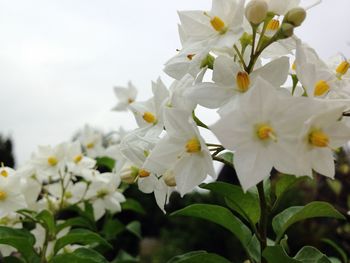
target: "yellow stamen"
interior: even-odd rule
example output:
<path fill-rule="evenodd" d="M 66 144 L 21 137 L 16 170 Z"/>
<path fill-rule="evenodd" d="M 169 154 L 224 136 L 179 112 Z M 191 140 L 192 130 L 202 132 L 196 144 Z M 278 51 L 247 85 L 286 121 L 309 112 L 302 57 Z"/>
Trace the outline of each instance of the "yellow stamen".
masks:
<path fill-rule="evenodd" d="M 238 90 L 243 93 L 244 92 L 245 92 L 249 89 L 250 83 L 250 78 L 248 74 L 249 73 L 243 72 L 238 72 L 237 76 L 236 77 L 236 82 Z"/>
<path fill-rule="evenodd" d="M 94 148 L 95 145 L 92 141 L 90 144 L 89 142 L 86 146 L 87 149 L 91 149 Z"/>
<path fill-rule="evenodd" d="M 143 116 L 143 119 L 148 123 L 155 123 L 157 120 L 155 116 L 150 112 L 145 112 Z"/>
<path fill-rule="evenodd" d="M 69 199 L 73 197 L 73 194 L 72 193 L 68 191 L 69 192 L 65 192 L 64 197 L 67 199 Z"/>
<path fill-rule="evenodd" d="M 3 170 L 0 172 L 1 176 L 6 177 L 8 177 L 8 172 L 5 170 Z"/>
<path fill-rule="evenodd" d="M 221 33 L 224 33 L 226 31 L 226 27 L 224 21 L 220 18 L 216 16 L 214 16 L 210 21 L 211 24 L 213 28 L 217 31 Z"/>
<path fill-rule="evenodd" d="M 7 193 L 3 191 L 0 191 L 0 201 L 4 201 L 7 197 Z"/>
<path fill-rule="evenodd" d="M 322 96 L 326 94 L 330 89 L 330 88 L 329 84 L 325 81 L 323 80 L 318 81 L 315 85 L 314 92 L 314 96 Z"/>
<path fill-rule="evenodd" d="M 329 143 L 329 139 L 328 135 L 323 132 L 320 130 L 316 130 L 312 132 L 309 135 L 308 140 L 309 138 L 309 143 L 314 146 L 319 147 L 327 147 Z"/>
<path fill-rule="evenodd" d="M 128 101 L 129 104 L 133 103 L 135 101 L 133 99 L 129 98 Z"/>
<path fill-rule="evenodd" d="M 295 61 L 292 65 L 292 70 L 296 71 L 296 64 Z"/>
<path fill-rule="evenodd" d="M 81 154 L 74 157 L 74 161 L 77 165 L 83 158 L 83 157 Z"/>
<path fill-rule="evenodd" d="M 138 174 L 140 178 L 144 178 L 150 176 L 150 172 L 147 171 L 143 169 L 140 169 Z"/>
<path fill-rule="evenodd" d="M 58 162 L 57 158 L 53 156 L 50 156 L 47 160 L 49 165 L 52 166 L 56 166 Z"/>
<path fill-rule="evenodd" d="M 189 153 L 199 153 L 197 152 L 201 151 L 201 146 L 200 142 L 197 138 L 193 138 L 189 140 L 188 140 L 186 144 L 186 151 Z"/>
<path fill-rule="evenodd" d="M 270 125 L 266 124 L 262 124 L 258 126 L 257 131 L 257 136 L 260 140 L 275 139 L 275 136 L 273 128 Z"/>
<path fill-rule="evenodd" d="M 188 54 L 187 57 L 190 61 L 192 60 L 195 55 L 196 54 Z"/>
<path fill-rule="evenodd" d="M 350 63 L 346 61 L 342 61 L 344 62 L 340 63 L 336 69 L 336 72 L 341 75 L 345 75 L 349 69 L 350 67 Z"/>
<path fill-rule="evenodd" d="M 267 28 L 267 30 L 273 31 L 277 31 L 279 29 L 280 25 L 280 24 L 279 20 L 275 19 L 273 19 L 268 23 Z"/>

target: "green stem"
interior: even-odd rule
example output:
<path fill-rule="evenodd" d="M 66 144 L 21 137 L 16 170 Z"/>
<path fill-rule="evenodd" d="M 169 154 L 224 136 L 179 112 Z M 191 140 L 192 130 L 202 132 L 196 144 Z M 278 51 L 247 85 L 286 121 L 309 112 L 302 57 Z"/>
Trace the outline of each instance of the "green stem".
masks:
<path fill-rule="evenodd" d="M 42 253 L 41 256 L 41 261 L 39 262 L 44 263 L 46 263 L 47 262 L 46 258 L 46 254 L 48 246 L 49 240 L 49 236 L 48 229 L 44 228 L 45 230 L 45 238 L 42 251 L 40 252 Z"/>
<path fill-rule="evenodd" d="M 246 72 L 247 67 L 244 60 L 242 53 L 241 53 L 236 45 L 234 45 L 234 49 L 236 52 L 240 60 L 240 62 L 241 62 L 244 69 Z"/>
<path fill-rule="evenodd" d="M 266 248 L 267 244 L 267 228 L 268 212 L 266 199 L 265 195 L 263 182 L 260 182 L 257 186 L 259 195 L 261 214 L 259 224 L 259 229 L 258 227 L 259 233 L 259 238 L 261 246 L 261 252 Z"/>

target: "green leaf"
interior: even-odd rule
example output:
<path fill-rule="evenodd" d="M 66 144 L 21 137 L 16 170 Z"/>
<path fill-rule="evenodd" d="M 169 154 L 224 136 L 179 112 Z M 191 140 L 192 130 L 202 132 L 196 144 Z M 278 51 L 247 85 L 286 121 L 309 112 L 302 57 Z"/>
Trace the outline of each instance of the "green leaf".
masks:
<path fill-rule="evenodd" d="M 50 237 L 55 237 L 56 231 L 55 219 L 54 218 L 52 214 L 52 213 L 47 210 L 43 210 L 43 211 L 39 213 L 36 217 L 36 218 L 39 222 L 48 232 Z"/>
<path fill-rule="evenodd" d="M 231 211 L 224 207 L 219 206 L 215 205 L 203 204 L 195 204 L 186 207 L 171 214 L 173 216 L 186 216 L 195 217 L 207 220 L 215 223 L 222 226 L 228 230 L 234 235 L 235 235 L 242 244 L 244 248 L 248 248 L 247 247 L 252 237 L 251 232 L 248 227 L 243 224 L 242 221 L 232 214 Z"/>
<path fill-rule="evenodd" d="M 72 253 L 56 255 L 56 256 L 52 258 L 51 262 L 54 263 L 108 263 L 108 262 L 102 255 L 95 251 L 91 249 L 85 248 L 79 248 Z"/>
<path fill-rule="evenodd" d="M 300 250 L 294 258 L 297 260 L 298 260 L 303 263 L 330 263 L 332 262 L 328 259 L 326 255 L 325 255 L 315 248 L 310 246 L 305 246 Z"/>
<path fill-rule="evenodd" d="M 282 263 L 280 262 L 287 263 L 300 263 L 300 261 L 294 259 L 288 256 L 287 254 L 282 247 L 283 246 L 277 245 L 279 246 L 272 246 L 266 247 L 264 251 L 263 252 L 263 256 L 267 261 L 269 263 Z"/>
<path fill-rule="evenodd" d="M 261 262 L 261 248 L 260 243 L 256 235 L 253 235 L 253 236 L 249 243 L 247 247 L 247 251 L 250 257 L 257 262 Z"/>
<path fill-rule="evenodd" d="M 23 229 L 17 229 L 1 226 L 0 227 L 0 244 L 5 244 L 13 247 L 17 249 L 18 251 L 27 262 L 34 263 L 40 262 L 40 258 L 39 257 L 33 248 L 33 247 L 35 243 L 35 239 L 33 235 L 27 231 Z"/>
<path fill-rule="evenodd" d="M 66 235 L 62 237 L 57 240 L 54 249 L 54 253 L 56 254 L 59 250 L 67 245 L 72 244 L 91 245 L 96 243 L 107 247 L 111 249 L 112 249 L 112 246 L 103 238 L 99 235 L 98 234 L 86 229 L 73 229 Z"/>
<path fill-rule="evenodd" d="M 204 251 L 193 251 L 195 252 L 190 252 L 180 256 L 177 256 L 171 259 L 168 263 L 230 263 L 230 261 L 216 254 L 210 253 L 208 253 Z"/>
<path fill-rule="evenodd" d="M 7 256 L 9 257 L 4 257 L 1 262 L 6 263 L 24 263 L 26 262 L 22 259 L 17 257 L 11 256 Z"/>
<path fill-rule="evenodd" d="M 341 257 L 343 261 L 344 262 L 348 262 L 348 257 L 345 251 L 337 244 L 333 241 L 329 239 L 322 239 L 321 241 L 327 244 L 332 247 L 335 251 L 337 251 Z"/>
<path fill-rule="evenodd" d="M 106 220 L 103 226 L 102 232 L 101 232 L 104 237 L 108 240 L 110 240 L 114 238 L 124 231 L 126 226 L 117 219 L 115 218 L 110 217 L 112 218 L 106 218 Z"/>
<path fill-rule="evenodd" d="M 221 182 L 216 182 L 205 185 L 201 185 L 201 188 L 210 190 L 213 192 L 223 196 L 225 199 L 227 204 L 230 208 L 238 213 L 254 226 L 259 220 L 260 218 L 260 213 L 259 198 L 257 194 L 250 192 L 244 193 L 241 187 L 227 183 Z"/>
<path fill-rule="evenodd" d="M 290 226 L 299 221 L 311 218 L 323 217 L 327 217 L 341 219 L 345 219 L 345 217 L 340 213 L 331 205 L 329 203 L 316 201 L 310 203 L 305 206 L 297 206 L 288 208 L 277 215 L 273 218 L 272 225 L 275 232 L 277 236 L 277 242 L 282 237 L 284 233 Z"/>
<path fill-rule="evenodd" d="M 118 255 L 112 262 L 115 263 L 138 263 L 139 261 L 138 259 L 132 256 L 125 251 L 123 250 L 121 250 Z"/>
<path fill-rule="evenodd" d="M 284 175 L 283 173 L 277 181 L 275 185 L 275 192 L 276 198 L 277 200 L 281 198 L 283 195 L 284 194 L 293 187 L 300 182 L 304 180 L 309 177 L 298 177 L 291 175 Z"/>
<path fill-rule="evenodd" d="M 67 227 L 79 227 L 88 229 L 93 230 L 95 229 L 95 226 L 91 224 L 91 223 L 88 219 L 81 217 L 74 217 L 76 218 L 71 218 L 58 225 L 56 228 L 57 233 Z"/>
<path fill-rule="evenodd" d="M 143 215 L 147 213 L 146 212 L 138 201 L 134 200 L 136 199 L 127 198 L 125 202 L 121 203 L 122 211 L 128 210 L 131 211 L 138 213 Z"/>
<path fill-rule="evenodd" d="M 126 227 L 127 230 L 132 233 L 140 239 L 142 238 L 141 233 L 141 226 L 140 222 L 136 221 L 133 221 L 129 223 Z"/>
<path fill-rule="evenodd" d="M 111 172 L 114 169 L 116 161 L 113 159 L 109 157 L 100 157 L 96 158 L 96 163 L 98 167 L 107 167 Z"/>

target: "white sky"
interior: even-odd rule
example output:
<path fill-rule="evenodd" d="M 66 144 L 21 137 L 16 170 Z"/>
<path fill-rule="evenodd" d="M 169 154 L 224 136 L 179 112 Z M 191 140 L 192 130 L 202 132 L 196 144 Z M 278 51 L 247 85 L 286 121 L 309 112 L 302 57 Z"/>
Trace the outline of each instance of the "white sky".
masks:
<path fill-rule="evenodd" d="M 138 87 L 142 100 L 150 96 L 150 82 L 161 75 L 167 84 L 171 81 L 162 72 L 164 62 L 174 55 L 176 48 L 180 48 L 177 32 L 177 24 L 178 20 L 176 10 L 209 9 L 211 1 L 206 0 L 31 0 L 0 0 L 0 133 L 13 136 L 15 144 L 15 153 L 19 164 L 30 158 L 30 153 L 36 150 L 37 145 L 54 144 L 70 139 L 73 133 L 86 123 L 103 128 L 107 132 L 122 125 L 127 128 L 134 127 L 134 121 L 131 115 L 109 111 L 117 103 L 112 90 L 113 85 L 125 85 L 129 79 Z M 338 52 L 350 57 L 350 20 L 349 16 L 350 0 L 324 0 L 323 4 L 311 10 L 307 19 L 302 28 L 297 31 L 297 35 L 316 49 L 322 57 L 326 58 Z"/>

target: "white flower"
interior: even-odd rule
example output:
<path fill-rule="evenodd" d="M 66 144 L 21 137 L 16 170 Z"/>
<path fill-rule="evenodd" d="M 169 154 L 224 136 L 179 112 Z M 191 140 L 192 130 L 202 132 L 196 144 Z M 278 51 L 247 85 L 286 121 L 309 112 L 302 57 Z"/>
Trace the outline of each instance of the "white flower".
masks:
<path fill-rule="evenodd" d="M 244 0 L 213 0 L 211 11 L 206 12 L 200 11 L 183 11 L 179 12 L 179 15 L 181 23 L 180 27 L 186 38 L 184 45 L 185 48 L 196 45 L 201 44 L 205 47 L 218 48 L 227 47 L 231 48 L 233 45 L 240 37 L 243 32 L 243 26 L 242 28 L 244 13 Z"/>
<path fill-rule="evenodd" d="M 118 104 L 111 110 L 118 111 L 122 111 L 127 110 L 128 106 L 136 100 L 137 92 L 137 90 L 131 82 L 128 82 L 128 86 L 126 87 L 114 87 L 114 91 L 116 96 L 118 99 Z"/>
<path fill-rule="evenodd" d="M 255 70 L 250 74 L 246 73 L 241 67 L 230 58 L 225 56 L 220 56 L 215 59 L 214 66 L 213 79 L 214 83 L 210 82 L 205 82 L 197 84 L 187 92 L 189 98 L 195 101 L 199 104 L 208 108 L 218 108 L 227 104 L 221 112 L 226 112 L 232 109 L 237 100 L 236 98 L 240 96 L 250 89 L 254 84 L 259 76 L 267 81 L 268 81 L 276 87 L 280 87 L 286 80 L 288 76 L 289 66 L 289 59 L 286 57 L 282 57 L 271 62 Z M 276 71 L 280 72 L 276 75 Z"/>
<path fill-rule="evenodd" d="M 328 109 L 310 118 L 305 124 L 305 126 L 301 133 L 298 153 L 299 159 L 299 163 L 305 175 L 312 176 L 312 170 L 314 170 L 318 173 L 328 177 L 333 178 L 335 173 L 334 159 L 333 154 L 333 149 L 336 149 L 342 146 L 350 140 L 350 129 L 344 122 L 340 120 L 344 109 L 344 107 L 337 107 L 332 109 Z"/>
<path fill-rule="evenodd" d="M 81 143 L 86 152 L 86 156 L 93 158 L 100 156 L 103 151 L 103 136 L 101 132 L 97 130 L 92 128 L 88 125 L 85 125 L 83 130 L 79 136 L 79 140 Z"/>
<path fill-rule="evenodd" d="M 79 141 L 74 142 L 67 145 L 67 151 L 66 156 L 68 171 L 72 172 L 75 175 L 80 175 L 83 170 L 92 168 L 96 165 L 96 161 L 95 160 L 90 158 L 83 155 L 81 145 Z"/>
<path fill-rule="evenodd" d="M 55 184 L 50 184 L 46 187 L 49 193 L 61 201 L 63 197 L 63 200 L 64 204 L 73 204 L 77 203 L 83 199 L 86 192 L 87 188 L 88 187 L 86 183 L 81 181 L 74 184 L 72 181 L 67 181 L 69 182 L 64 185 L 64 194 L 62 187 L 61 182 L 53 183 Z"/>
<path fill-rule="evenodd" d="M 20 177 L 13 175 L 14 176 L 3 177 L 5 176 L 0 176 L 0 217 L 6 216 L 8 214 L 27 207 L 27 205 L 24 196 L 21 191 L 21 186 Z M 3 170 L 1 171 L 4 171 L 4 167 Z"/>
<path fill-rule="evenodd" d="M 118 187 L 120 183 L 120 178 L 115 175 L 116 174 L 110 173 L 99 174 L 99 180 L 96 180 L 91 183 L 88 190 L 86 194 L 86 199 L 90 199 L 92 203 L 94 211 L 94 216 L 96 220 L 100 219 L 104 214 L 106 210 L 108 210 L 113 213 L 121 211 L 121 207 L 120 203 L 125 201 L 124 195 L 118 191 Z"/>
<path fill-rule="evenodd" d="M 273 167 L 282 172 L 292 174 L 299 174 L 299 169 L 295 166 L 297 137 L 303 123 L 305 110 L 301 109 L 301 105 L 308 103 L 301 99 L 285 96 L 284 93 L 278 94 L 276 88 L 262 78 L 258 78 L 255 84 L 248 93 L 241 97 L 237 107 L 232 111 L 223 116 L 219 121 L 212 126 L 210 128 L 225 148 L 234 151 L 234 166 L 241 184 L 245 191 L 269 176 Z"/>
<path fill-rule="evenodd" d="M 165 118 L 164 122 L 167 133 L 166 136 L 159 141 L 147 159 L 144 165 L 145 169 L 158 175 L 165 175 L 165 173 L 173 173 L 175 180 L 177 190 L 183 195 L 191 191 L 197 186 L 205 180 L 208 174 L 212 176 L 215 180 L 216 177 L 211 156 L 209 151 L 198 130 L 193 121 L 189 122 L 189 117 L 187 112 L 179 109 L 166 108 L 165 113 Z"/>

